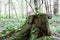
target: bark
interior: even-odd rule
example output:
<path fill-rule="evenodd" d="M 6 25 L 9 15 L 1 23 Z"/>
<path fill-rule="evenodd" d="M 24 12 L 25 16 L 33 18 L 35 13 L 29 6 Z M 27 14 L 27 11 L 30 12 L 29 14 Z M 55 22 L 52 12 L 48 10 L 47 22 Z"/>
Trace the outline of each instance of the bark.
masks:
<path fill-rule="evenodd" d="M 41 14 L 43 15 L 40 15 L 36 16 L 38 15 L 33 15 L 29 16 L 29 19 L 26 25 L 27 26 L 27 30 L 23 33 L 25 33 L 21 40 L 29 40 L 31 29 L 32 25 L 34 24 L 35 27 L 39 29 L 37 36 L 37 38 L 43 37 L 46 36 L 50 36 L 51 34 L 49 27 L 48 20 L 48 18 L 46 14 Z"/>
<path fill-rule="evenodd" d="M 11 9 L 10 8 L 11 4 L 10 6 L 10 0 L 8 0 L 9 6 L 8 5 L 9 11 L 9 19 L 11 15 L 10 14 Z"/>
<path fill-rule="evenodd" d="M 38 4 L 37 0 L 34 0 L 34 2 L 35 8 L 34 8 L 36 13 L 35 14 L 39 13 L 38 12 Z"/>
<path fill-rule="evenodd" d="M 49 19 L 53 18 L 52 17 L 51 6 L 51 0 L 50 1 L 50 12 L 49 9 L 48 0 L 44 0 L 45 3 L 46 13 L 47 14 Z"/>
<path fill-rule="evenodd" d="M 35 22 L 35 26 L 39 29 L 38 33 L 38 37 L 37 35 L 38 39 L 40 37 L 46 36 L 50 36 L 51 34 L 49 33 L 51 33 L 49 28 L 48 17 L 46 14 L 43 14 L 38 17 L 37 18 Z"/>
<path fill-rule="evenodd" d="M 57 15 L 58 11 L 58 0 L 56 0 L 54 3 L 54 14 Z"/>
<path fill-rule="evenodd" d="M 20 40 L 29 40 L 30 36 L 31 28 L 32 24 L 32 20 L 33 18 L 34 17 L 30 16 L 26 24 L 27 28 L 22 37 Z"/>

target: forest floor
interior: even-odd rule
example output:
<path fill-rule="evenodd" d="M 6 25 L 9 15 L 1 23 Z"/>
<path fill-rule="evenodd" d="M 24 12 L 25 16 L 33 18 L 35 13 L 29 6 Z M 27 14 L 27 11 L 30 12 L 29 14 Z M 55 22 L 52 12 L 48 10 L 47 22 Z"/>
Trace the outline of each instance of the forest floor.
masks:
<path fill-rule="evenodd" d="M 18 29 L 18 27 L 22 26 L 26 20 L 26 19 L 21 18 L 21 20 L 20 18 L 18 23 L 17 19 L 3 19 L 3 17 L 0 21 L 0 37 L 5 35 L 11 31 L 15 29 Z M 49 26 L 52 33 L 56 33 L 60 35 L 60 16 L 53 16 L 52 19 L 49 19 Z M 58 38 L 60 38 L 59 36 Z M 33 39 L 32 38 L 32 40 L 33 40 Z"/>

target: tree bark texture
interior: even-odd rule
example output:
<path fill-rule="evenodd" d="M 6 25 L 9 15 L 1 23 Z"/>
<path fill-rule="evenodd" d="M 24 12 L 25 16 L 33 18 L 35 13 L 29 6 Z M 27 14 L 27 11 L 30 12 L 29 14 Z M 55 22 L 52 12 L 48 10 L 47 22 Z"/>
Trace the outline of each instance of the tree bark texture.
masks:
<path fill-rule="evenodd" d="M 38 16 L 36 15 L 31 15 L 30 14 L 29 19 L 26 25 L 27 27 L 27 31 L 26 29 L 25 34 L 22 38 L 22 40 L 29 40 L 31 30 L 33 23 L 35 27 L 39 29 L 37 36 L 37 38 L 39 38 L 45 36 L 50 36 L 51 34 L 49 27 L 48 18 L 49 17 L 45 14 L 43 14 Z"/>

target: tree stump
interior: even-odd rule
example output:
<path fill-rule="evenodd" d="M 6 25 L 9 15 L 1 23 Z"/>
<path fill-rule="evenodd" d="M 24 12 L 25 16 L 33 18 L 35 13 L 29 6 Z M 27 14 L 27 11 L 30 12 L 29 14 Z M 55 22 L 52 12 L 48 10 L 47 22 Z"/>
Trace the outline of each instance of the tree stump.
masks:
<path fill-rule="evenodd" d="M 27 39 L 25 40 L 29 40 L 29 38 L 31 30 L 32 25 L 34 24 L 35 27 L 39 29 L 37 36 L 37 38 L 39 38 L 45 36 L 50 36 L 51 34 L 49 27 L 48 18 L 49 17 L 45 14 L 41 14 L 43 15 L 30 15 L 29 18 L 28 22 L 26 23 L 27 29 L 25 33 L 25 36 L 21 38 L 24 40 Z"/>

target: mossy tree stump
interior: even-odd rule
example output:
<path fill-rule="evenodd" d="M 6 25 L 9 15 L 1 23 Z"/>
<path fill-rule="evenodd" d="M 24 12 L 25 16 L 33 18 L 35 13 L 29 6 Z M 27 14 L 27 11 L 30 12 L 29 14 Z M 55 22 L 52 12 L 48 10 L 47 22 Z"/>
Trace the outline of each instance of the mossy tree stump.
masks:
<path fill-rule="evenodd" d="M 41 14 L 43 15 L 31 15 L 27 18 L 29 19 L 27 23 L 26 24 L 27 28 L 23 37 L 22 36 L 22 40 L 29 40 L 31 29 L 32 25 L 34 24 L 35 27 L 39 29 L 37 36 L 37 38 L 45 36 L 50 36 L 51 34 L 49 27 L 48 18 L 49 17 L 45 14 Z"/>

